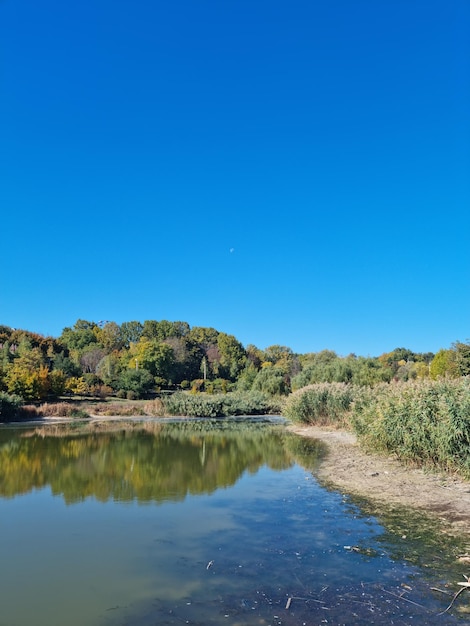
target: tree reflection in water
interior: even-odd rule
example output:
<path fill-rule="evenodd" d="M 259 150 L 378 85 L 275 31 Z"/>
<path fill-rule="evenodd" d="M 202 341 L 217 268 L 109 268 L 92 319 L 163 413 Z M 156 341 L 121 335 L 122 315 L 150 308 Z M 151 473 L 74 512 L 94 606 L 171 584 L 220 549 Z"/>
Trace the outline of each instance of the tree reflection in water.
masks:
<path fill-rule="evenodd" d="M 61 425 L 16 431 L 13 437 L 11 428 L 0 433 L 0 495 L 6 497 L 27 493 L 34 489 L 50 486 L 53 494 L 62 496 L 67 503 L 79 502 L 91 496 L 100 501 L 145 502 L 184 499 L 187 495 L 209 494 L 220 488 L 231 486 L 246 472 L 255 473 L 264 465 L 274 470 L 286 469 L 304 457 L 310 462 L 316 458 L 320 446 L 314 442 L 305 443 L 296 437 L 287 437 L 283 428 L 262 423 L 248 423 L 244 425 L 238 422 L 209 420 L 165 424 L 160 422 L 91 424 L 80 427 Z"/>

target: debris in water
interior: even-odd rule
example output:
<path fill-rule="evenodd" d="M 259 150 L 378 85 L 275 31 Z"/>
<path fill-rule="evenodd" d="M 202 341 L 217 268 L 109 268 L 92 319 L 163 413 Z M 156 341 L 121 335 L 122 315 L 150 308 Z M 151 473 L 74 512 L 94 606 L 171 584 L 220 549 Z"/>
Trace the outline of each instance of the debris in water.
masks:
<path fill-rule="evenodd" d="M 462 588 L 455 593 L 449 605 L 445 610 L 438 614 L 438 615 L 442 615 L 448 611 L 450 610 L 458 596 L 466 589 L 470 589 L 470 577 L 465 575 L 464 576 L 467 582 L 458 582 L 457 584 L 462 587 Z"/>

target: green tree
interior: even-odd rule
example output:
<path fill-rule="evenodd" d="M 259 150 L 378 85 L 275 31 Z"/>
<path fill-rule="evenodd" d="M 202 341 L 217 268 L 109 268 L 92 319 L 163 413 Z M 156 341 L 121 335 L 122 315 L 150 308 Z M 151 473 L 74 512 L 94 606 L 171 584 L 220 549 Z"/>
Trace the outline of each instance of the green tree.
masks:
<path fill-rule="evenodd" d="M 440 349 L 435 355 L 430 364 L 430 377 L 435 380 L 441 377 L 446 377 L 457 378 L 459 375 L 459 369 L 456 360 L 456 351 L 451 349 Z"/>
<path fill-rule="evenodd" d="M 143 397 L 155 387 L 155 381 L 153 376 L 147 370 L 143 369 L 136 370 L 128 369 L 121 372 L 116 381 L 116 387 L 118 390 L 122 390 L 126 392 L 133 392 L 138 397 Z"/>
<path fill-rule="evenodd" d="M 385 368 L 378 358 L 370 357 L 358 357 L 356 363 L 356 368 L 353 373 L 352 382 L 361 386 L 372 386 L 381 382 L 390 382 L 392 374 L 389 368 Z"/>
<path fill-rule="evenodd" d="M 94 331 L 99 343 L 107 353 L 109 353 L 115 350 L 119 350 L 126 344 L 120 326 L 114 322 L 107 322 L 104 326 L 95 328 Z"/>
<path fill-rule="evenodd" d="M 129 348 L 131 343 L 137 343 L 140 339 L 142 335 L 143 329 L 143 325 L 138 321 L 132 321 L 128 322 L 124 322 L 121 326 L 121 335 L 123 342 L 124 347 Z"/>
<path fill-rule="evenodd" d="M 189 325 L 184 322 L 172 322 L 165 320 L 158 321 L 152 320 L 148 320 L 144 322 L 142 336 L 151 339 L 162 341 L 171 337 L 183 337 L 189 334 Z"/>
<path fill-rule="evenodd" d="M 211 327 L 192 327 L 189 333 L 189 339 L 190 339 L 200 346 L 205 349 L 209 346 L 213 345 L 217 345 L 217 339 L 219 332 L 215 329 Z"/>
<path fill-rule="evenodd" d="M 199 376 L 199 368 L 205 352 L 196 344 L 185 336 L 181 337 L 174 336 L 167 339 L 163 342 L 171 348 L 173 355 L 173 359 L 169 374 L 169 379 L 175 384 L 179 384 L 184 380 L 191 380 Z"/>
<path fill-rule="evenodd" d="M 245 366 L 247 361 L 245 351 L 242 344 L 232 335 L 229 335 L 225 333 L 219 333 L 217 340 L 217 345 L 220 355 L 221 377 L 234 381 Z"/>
<path fill-rule="evenodd" d="M 117 350 L 112 353 L 104 356 L 99 362 L 96 367 L 96 373 L 103 382 L 111 387 L 116 388 L 116 382 L 121 372 L 127 369 L 127 363 L 123 363 L 122 357 Z"/>
<path fill-rule="evenodd" d="M 67 377 L 65 373 L 60 370 L 56 369 L 48 373 L 49 383 L 49 389 L 52 396 L 57 397 L 63 395 L 66 389 L 66 385 Z"/>
<path fill-rule="evenodd" d="M 80 376 L 81 372 L 81 368 L 68 356 L 62 351 L 54 357 L 53 362 L 53 370 L 58 370 L 63 372 L 67 377 Z"/>
<path fill-rule="evenodd" d="M 282 370 L 274 366 L 269 366 L 261 369 L 257 374 L 253 382 L 251 389 L 255 391 L 260 391 L 272 395 L 286 395 L 290 392 L 290 388 L 286 380 L 286 377 Z"/>
<path fill-rule="evenodd" d="M 253 385 L 258 373 L 258 368 L 254 366 L 252 362 L 248 362 L 247 366 L 242 370 L 237 380 L 236 386 L 237 390 L 242 391 L 248 391 L 252 389 Z"/>
<path fill-rule="evenodd" d="M 452 348 L 455 352 L 455 362 L 457 367 L 458 373 L 462 376 L 466 376 L 470 375 L 470 344 L 458 341 L 452 345 Z"/>
<path fill-rule="evenodd" d="M 253 344 L 248 344 L 246 348 L 246 355 L 247 359 L 256 369 L 260 368 L 262 363 L 264 360 L 264 355 L 263 351 L 259 349 Z"/>
<path fill-rule="evenodd" d="M 70 351 L 80 352 L 89 345 L 98 343 L 98 338 L 95 331 L 98 327 L 94 322 L 90 322 L 83 320 L 78 320 L 72 328 L 68 327 L 64 328 L 60 337 L 61 343 Z"/>
<path fill-rule="evenodd" d="M 18 351 L 21 352 L 10 365 L 7 370 L 5 378 L 7 390 L 10 394 L 21 396 L 25 400 L 40 400 L 45 398 L 48 394 L 51 388 L 51 384 L 48 367 L 44 364 L 43 357 L 39 348 L 33 348 L 30 350 L 25 350 L 24 346 L 26 342 L 22 343 L 23 349 Z"/>
<path fill-rule="evenodd" d="M 129 352 L 129 369 L 144 369 L 151 373 L 152 376 L 169 381 L 174 360 L 172 348 L 168 345 L 155 339 L 149 339 L 142 337 L 140 341 L 132 346 Z"/>
<path fill-rule="evenodd" d="M 271 363 L 276 366 L 280 361 L 283 362 L 287 361 L 293 354 L 291 348 L 285 346 L 277 345 L 268 346 L 264 352 L 264 358 L 263 360 Z"/>

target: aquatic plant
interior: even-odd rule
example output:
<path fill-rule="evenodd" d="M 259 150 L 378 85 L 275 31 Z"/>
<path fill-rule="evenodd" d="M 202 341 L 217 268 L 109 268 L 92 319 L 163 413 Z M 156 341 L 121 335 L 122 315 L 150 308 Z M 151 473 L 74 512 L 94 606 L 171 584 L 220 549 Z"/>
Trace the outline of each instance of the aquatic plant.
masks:
<path fill-rule="evenodd" d="M 352 403 L 354 399 L 356 388 L 345 383 L 317 383 L 305 387 L 296 391 L 288 397 L 283 407 L 283 415 L 293 421 L 322 425 L 344 426 Z"/>
<path fill-rule="evenodd" d="M 162 399 L 165 414 L 192 417 L 216 417 L 240 415 L 258 415 L 279 413 L 280 405 L 276 400 L 261 392 L 236 392 L 224 394 L 191 394 L 183 392 L 178 392 Z"/>
<path fill-rule="evenodd" d="M 447 470 L 458 471 L 465 476 L 470 477 L 470 379 L 465 377 L 458 379 L 425 380 L 379 386 L 357 397 L 349 419 L 362 444 L 369 449 L 395 453 L 399 459 L 421 465 L 434 466 Z"/>

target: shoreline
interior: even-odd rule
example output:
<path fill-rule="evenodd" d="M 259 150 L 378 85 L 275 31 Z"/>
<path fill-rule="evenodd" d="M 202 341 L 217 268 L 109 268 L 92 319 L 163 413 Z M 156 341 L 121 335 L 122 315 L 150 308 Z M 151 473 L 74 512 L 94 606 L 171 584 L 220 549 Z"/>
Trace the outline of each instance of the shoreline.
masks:
<path fill-rule="evenodd" d="M 438 518 L 453 533 L 470 537 L 470 483 L 452 474 L 406 466 L 394 457 L 362 452 L 354 434 L 348 431 L 328 429 L 325 427 L 291 424 L 286 427 L 292 433 L 322 441 L 327 447 L 327 453 L 313 473 L 321 482 L 350 494 L 366 497 L 379 503 L 409 506 Z"/>
<path fill-rule="evenodd" d="M 388 456 L 363 451 L 358 444 L 355 434 L 346 430 L 337 430 L 321 426 L 297 424 L 286 422 L 285 429 L 300 436 L 316 439 L 326 444 L 327 452 L 313 472 L 320 483 L 348 494 L 365 497 L 377 503 L 406 506 L 428 514 L 441 521 L 445 532 L 470 537 L 470 481 L 466 481 L 456 475 L 432 469 L 422 469 L 405 465 L 392 455 Z M 87 418 L 54 417 L 50 416 L 31 421 L 9 422 L 11 426 L 34 426 L 55 425 L 79 422 L 94 424 L 125 421 L 132 422 L 156 422 L 183 421 L 189 419 L 202 419 L 184 417 L 158 418 L 147 416 L 133 416 L 92 414 Z"/>

